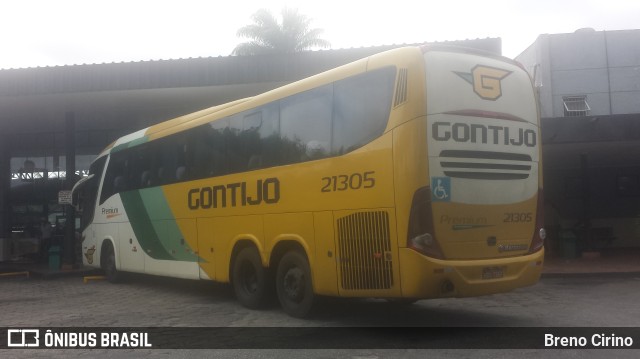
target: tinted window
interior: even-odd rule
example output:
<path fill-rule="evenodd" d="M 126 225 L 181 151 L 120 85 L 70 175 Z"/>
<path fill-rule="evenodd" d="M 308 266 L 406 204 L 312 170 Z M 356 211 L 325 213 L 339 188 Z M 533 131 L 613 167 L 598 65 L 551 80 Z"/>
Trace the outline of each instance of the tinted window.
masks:
<path fill-rule="evenodd" d="M 188 141 L 192 155 L 192 161 L 189 165 L 190 171 L 192 167 L 195 179 L 222 175 L 273 166 L 277 164 L 278 150 L 277 143 L 274 144 L 273 138 L 277 137 L 279 132 L 279 121 L 278 104 L 275 103 L 215 121 L 190 131 Z"/>
<path fill-rule="evenodd" d="M 281 100 L 218 120 L 187 131 L 114 153 L 111 157 L 104 182 L 101 203 L 112 195 L 122 191 L 169 184 L 189 180 L 206 178 L 341 155 L 364 145 L 382 134 L 386 126 L 389 114 L 396 70 L 393 66 L 338 81 L 334 83 L 287 97 Z"/>
<path fill-rule="evenodd" d="M 104 180 L 100 200 L 100 204 L 104 203 L 104 201 L 114 194 L 128 189 L 127 179 L 129 162 L 126 151 L 120 151 L 111 154 Z"/>
<path fill-rule="evenodd" d="M 130 150 L 130 162 L 131 164 L 127 182 L 128 182 L 130 188 L 142 188 L 151 186 L 155 183 L 157 183 L 152 173 L 153 147 L 157 147 L 146 144 Z"/>
<path fill-rule="evenodd" d="M 153 141 L 153 150 L 154 154 L 152 170 L 152 177 L 156 179 L 155 185 L 162 185 L 174 183 L 186 180 L 190 177 L 186 165 L 187 144 L 186 139 L 186 134 L 179 134 L 164 138 L 158 141 Z M 139 147 L 131 150 L 137 151 Z"/>
<path fill-rule="evenodd" d="M 385 68 L 336 82 L 334 86 L 334 96 L 333 133 L 332 152 L 336 155 L 346 153 L 364 145 L 382 134 L 385 128 L 389 117 L 395 74 L 395 68 Z"/>
<path fill-rule="evenodd" d="M 330 85 L 307 91 L 281 100 L 280 110 L 281 138 L 283 142 L 283 160 L 287 163 L 291 163 L 322 158 L 329 156 L 331 143 L 332 93 L 333 86 Z"/>
<path fill-rule="evenodd" d="M 247 153 L 247 163 L 246 170 L 251 170 L 269 167 L 280 164 L 280 157 L 279 138 L 280 128 L 279 103 L 274 103 L 241 114 L 242 122 L 242 132 L 239 141 L 246 149 Z"/>

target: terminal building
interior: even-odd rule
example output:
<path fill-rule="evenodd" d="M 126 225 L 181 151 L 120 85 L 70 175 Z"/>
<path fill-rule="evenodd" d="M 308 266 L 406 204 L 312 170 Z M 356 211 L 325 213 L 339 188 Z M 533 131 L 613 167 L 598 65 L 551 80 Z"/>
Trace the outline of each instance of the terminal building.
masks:
<path fill-rule="evenodd" d="M 608 31 L 596 31 L 592 29 L 581 29 L 573 33 L 540 35 L 537 40 L 515 59 L 526 67 L 533 79 L 539 95 L 542 123 L 544 182 L 546 209 L 546 226 L 557 246 L 568 229 L 577 236 L 576 251 L 595 250 L 605 247 L 640 247 L 640 30 Z M 553 245 L 546 248 L 552 251 L 559 248 Z"/>
<path fill-rule="evenodd" d="M 87 173 L 90 163 L 101 150 L 120 136 L 178 116 L 216 105 L 251 96 L 397 46 L 374 47 L 306 52 L 282 55 L 237 56 L 0 70 L 0 262 L 34 250 L 41 223 L 46 220 L 53 224 L 54 235 L 63 236 L 60 228 L 65 225 L 69 206 L 60 203 L 59 195 L 70 188 L 79 177 Z M 516 59 L 530 72 L 539 94 L 542 121 L 544 188 L 547 226 L 550 230 L 549 254 L 558 253 L 562 235 L 574 234 L 574 251 L 614 247 L 640 247 L 640 30 L 602 32 L 585 29 L 569 34 L 542 35 Z M 454 41 L 449 44 L 475 48 L 501 55 L 501 40 L 496 38 Z M 75 261 L 67 256 L 67 263 Z"/>

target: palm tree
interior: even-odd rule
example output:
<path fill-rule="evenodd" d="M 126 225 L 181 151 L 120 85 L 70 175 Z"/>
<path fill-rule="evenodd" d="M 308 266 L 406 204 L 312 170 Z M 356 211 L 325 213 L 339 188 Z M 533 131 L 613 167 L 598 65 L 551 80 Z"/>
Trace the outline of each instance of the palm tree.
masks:
<path fill-rule="evenodd" d="M 241 28 L 237 31 L 237 36 L 247 38 L 251 40 L 237 45 L 232 54 L 237 55 L 249 55 L 273 53 L 289 53 L 303 51 L 315 47 L 326 48 L 330 46 L 329 42 L 319 37 L 323 30 L 316 28 L 310 29 L 311 18 L 299 13 L 297 9 L 290 9 L 286 8 L 282 10 L 282 23 L 278 23 L 278 21 L 271 12 L 265 9 L 261 9 L 252 15 L 253 24 L 248 25 Z"/>

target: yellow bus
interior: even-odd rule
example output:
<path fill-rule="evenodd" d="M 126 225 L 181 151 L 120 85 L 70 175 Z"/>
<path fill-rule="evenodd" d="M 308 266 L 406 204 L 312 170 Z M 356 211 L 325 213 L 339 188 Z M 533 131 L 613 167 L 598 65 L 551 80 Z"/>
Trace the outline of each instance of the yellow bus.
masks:
<path fill-rule="evenodd" d="M 475 296 L 503 292 L 537 283 L 543 266 L 542 179 L 539 116 L 535 93 L 527 72 L 509 59 L 456 48 L 427 46 L 396 49 L 372 56 L 268 92 L 173 119 L 119 138 L 93 161 L 89 175 L 73 188 L 81 211 L 83 265 L 102 268 L 113 282 L 125 271 L 231 283 L 239 301 L 248 308 L 259 308 L 275 295 L 286 313 L 299 317 L 307 316 L 318 296 L 369 297 L 409 302 L 429 298 Z"/>

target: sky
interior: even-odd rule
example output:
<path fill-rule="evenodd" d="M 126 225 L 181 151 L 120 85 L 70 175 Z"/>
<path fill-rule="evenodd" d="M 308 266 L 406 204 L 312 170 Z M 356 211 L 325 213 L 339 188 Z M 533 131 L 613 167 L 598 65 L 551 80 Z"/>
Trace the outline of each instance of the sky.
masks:
<path fill-rule="evenodd" d="M 9 0 L 1 4 L 0 37 L 0 69 L 173 59 L 218 56 L 229 56 L 236 45 L 247 40 L 236 36 L 238 28 L 251 23 L 251 15 L 263 7 L 278 15 L 284 7 L 294 8 L 313 19 L 312 27 L 324 29 L 321 37 L 330 42 L 333 49 L 394 44 L 432 42 L 498 37 L 502 39 L 503 55 L 513 58 L 530 46 L 540 34 L 571 33 L 578 29 L 588 27 L 600 31 L 640 29 L 640 0 L 395 0 L 391 1 L 327 0 L 317 1 L 265 0 L 149 0 Z"/>

